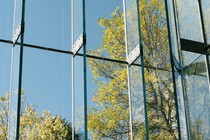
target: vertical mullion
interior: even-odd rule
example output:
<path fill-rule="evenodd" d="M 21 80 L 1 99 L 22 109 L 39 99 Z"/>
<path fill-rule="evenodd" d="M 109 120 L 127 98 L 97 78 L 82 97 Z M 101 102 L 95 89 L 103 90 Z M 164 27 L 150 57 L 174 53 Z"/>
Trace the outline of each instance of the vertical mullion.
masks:
<path fill-rule="evenodd" d="M 179 48 L 179 60 L 181 64 L 182 68 L 181 69 L 181 78 L 182 88 L 184 100 L 185 114 L 187 115 L 185 115 L 187 130 L 187 136 L 189 140 L 190 138 L 190 127 L 189 116 L 189 112 L 187 96 L 185 90 L 184 78 L 183 63 L 181 58 L 182 58 L 181 54 L 181 50 Z M 177 44 L 181 45 L 180 44 L 180 39 L 179 30 L 180 30 L 178 26 L 178 21 L 177 23 L 178 16 L 176 6 L 176 0 L 173 0 L 172 5 L 173 3 L 173 12 L 175 23 L 176 32 L 177 38 Z M 179 47 L 178 45 L 177 47 Z"/>
<path fill-rule="evenodd" d="M 168 11 L 169 13 L 168 6 L 168 2 L 169 1 L 165 0 L 165 7 L 166 15 L 167 23 L 168 33 L 169 41 L 170 57 L 171 64 L 172 74 L 173 81 L 174 91 L 175 106 L 176 108 L 176 116 L 178 128 L 178 136 L 180 140 L 181 140 L 181 133 L 180 129 L 181 131 L 180 123 L 179 112 L 177 94 L 176 86 L 175 77 L 176 77 L 175 74 L 174 67 L 173 58 L 172 54 L 173 56 L 172 47 L 172 40 L 171 33 L 172 33 L 170 29 L 169 15 Z"/>
<path fill-rule="evenodd" d="M 207 76 L 209 88 L 209 92 L 210 90 L 210 70 L 209 65 L 208 52 L 207 37 L 207 35 L 205 31 L 204 16 L 203 15 L 202 4 L 201 0 L 198 0 L 199 6 L 200 15 L 202 28 L 204 43 L 206 48 L 205 51 L 205 57 L 206 61 L 207 65 L 206 63 L 207 72 Z"/>
<path fill-rule="evenodd" d="M 20 24 L 21 28 L 20 35 L 20 48 L 16 48 L 20 50 L 19 51 L 18 58 L 19 62 L 17 70 L 18 69 L 17 75 L 18 73 L 18 81 L 17 86 L 18 84 L 17 91 L 17 107 L 15 111 L 16 111 L 15 118 L 11 118 L 12 99 L 13 85 L 13 79 L 14 81 L 13 73 L 15 68 L 14 65 L 14 59 L 17 59 L 13 57 L 15 56 L 14 50 L 16 46 L 16 41 L 14 44 L 12 50 L 12 56 L 11 67 L 10 90 L 9 108 L 10 109 L 9 118 L 11 122 L 11 119 L 15 119 L 16 120 L 15 127 L 15 134 L 11 134 L 10 132 L 12 128 L 10 128 L 11 126 L 10 122 L 9 122 L 8 127 L 8 139 L 12 139 L 12 136 L 10 135 L 14 135 L 16 140 L 19 140 L 20 124 L 20 118 L 21 102 L 21 98 L 22 80 L 22 76 L 23 58 L 23 53 L 24 35 L 25 17 L 25 0 L 22 0 L 21 15 L 21 22 Z M 14 11 L 13 28 L 13 34 L 15 31 L 16 13 L 16 11 L 17 1 L 15 0 L 14 5 Z"/>
<path fill-rule="evenodd" d="M 19 56 L 20 54 L 19 61 L 19 69 L 18 84 L 18 96 L 17 111 L 17 123 L 16 127 L 17 125 L 16 134 L 16 140 L 19 140 L 20 124 L 20 118 L 21 102 L 21 97 L 22 81 L 22 74 L 23 58 L 23 50 L 24 36 L 24 32 L 25 16 L 25 0 L 22 0 L 22 7 L 21 22 L 21 27 L 20 42 L 21 43 L 20 46 L 20 52 Z M 15 45 L 13 48 L 14 50 Z"/>
<path fill-rule="evenodd" d="M 144 67 L 144 61 L 143 48 L 144 50 L 142 42 L 141 28 L 140 15 L 140 7 L 139 9 L 140 4 L 139 0 L 136 0 L 137 6 L 137 10 L 138 26 L 139 37 L 140 47 L 140 52 L 141 64 L 142 74 L 141 72 L 142 76 L 143 89 L 144 101 L 144 105 L 145 119 L 146 135 L 146 140 L 149 140 L 149 135 L 148 122 L 147 107 L 147 102 L 146 89 L 145 82 Z"/>
<path fill-rule="evenodd" d="M 206 61 L 207 65 L 206 63 L 207 71 L 207 76 L 209 88 L 209 93 L 210 91 L 210 62 L 209 58 L 210 60 L 209 55 L 210 55 L 208 50 L 210 49 L 208 48 L 207 48 L 206 52 L 205 56 L 206 54 L 205 59 L 206 57 Z"/>
<path fill-rule="evenodd" d="M 83 44 L 84 42 L 83 49 L 83 62 L 84 72 L 83 70 L 84 74 L 84 123 L 85 131 L 84 129 L 85 133 L 84 133 L 85 135 L 85 140 L 89 139 L 88 138 L 87 133 L 88 135 L 87 122 L 87 75 L 86 60 L 87 62 L 86 53 L 86 28 L 85 17 L 86 19 L 85 14 L 85 0 L 83 0 L 82 7 L 83 28 L 83 35 L 84 39 L 82 40 L 84 40 Z"/>
<path fill-rule="evenodd" d="M 75 121 L 74 116 L 75 112 L 74 110 L 75 106 L 74 101 L 75 103 L 74 98 L 74 55 L 72 55 L 72 76 L 71 74 L 72 78 L 72 140 L 74 140 L 75 130 Z M 74 0 L 71 0 L 71 25 L 72 23 L 71 28 L 71 40 L 72 38 L 71 42 L 72 48 L 73 51 L 74 41 Z"/>
<path fill-rule="evenodd" d="M 130 72 L 129 65 L 127 65 L 127 78 L 128 82 L 127 80 L 128 85 L 128 89 L 129 105 L 129 112 L 130 122 L 129 120 L 130 126 L 130 136 L 131 140 L 133 140 L 133 125 L 132 121 L 133 123 L 132 113 L 132 109 L 131 96 L 131 92 L 130 77 Z M 125 0 L 123 0 L 124 17 L 124 26 L 125 32 L 124 30 L 125 34 L 125 38 L 126 50 L 126 59 L 128 55 L 128 43 L 127 38 L 128 40 L 127 35 L 127 23 L 126 8 L 126 4 Z"/>
<path fill-rule="evenodd" d="M 24 29 L 25 19 L 25 0 L 22 0 L 22 10 L 21 25 L 21 35 L 20 37 L 21 40 L 20 44 L 21 42 L 20 49 L 20 56 L 19 60 L 20 58 L 19 67 L 19 80 L 18 85 L 19 83 L 18 88 L 18 100 L 17 115 L 17 126 L 16 139 L 19 140 L 20 122 L 20 118 L 21 102 L 21 97 L 22 81 L 22 73 L 23 57 L 23 50 L 24 36 L 24 32 L 22 32 L 24 30 L 23 27 Z"/>

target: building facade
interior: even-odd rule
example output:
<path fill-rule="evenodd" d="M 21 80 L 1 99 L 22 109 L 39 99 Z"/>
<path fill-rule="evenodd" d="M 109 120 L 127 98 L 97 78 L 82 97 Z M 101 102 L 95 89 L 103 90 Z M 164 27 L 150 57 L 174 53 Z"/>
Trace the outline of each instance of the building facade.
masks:
<path fill-rule="evenodd" d="M 103 1 L 88 0 L 77 0 L 49 1 L 8 0 L 0 2 L 0 97 L 0 139 L 17 140 L 55 139 L 96 140 L 135 140 L 155 139 L 166 140 L 172 139 L 189 140 L 210 140 L 210 15 L 210 1 L 206 0 L 110 0 Z"/>

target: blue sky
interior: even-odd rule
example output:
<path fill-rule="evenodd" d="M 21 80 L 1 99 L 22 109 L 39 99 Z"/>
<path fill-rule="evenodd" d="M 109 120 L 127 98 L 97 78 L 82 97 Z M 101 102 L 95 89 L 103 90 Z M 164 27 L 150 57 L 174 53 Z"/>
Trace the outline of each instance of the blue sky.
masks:
<path fill-rule="evenodd" d="M 29 48 L 24 48 L 23 77 L 23 81 L 22 86 L 25 92 L 25 99 L 27 104 L 33 104 L 40 114 L 44 110 L 50 110 L 54 116 L 56 114 L 61 115 L 71 121 L 71 56 L 69 55 L 43 51 Z M 26 1 L 25 32 L 25 43 L 44 46 L 46 47 L 67 50 L 71 50 L 71 4 L 70 0 L 65 0 L 61 1 L 55 0 L 54 1 L 50 0 L 36 0 L 34 1 Z M 87 49 L 95 49 L 101 46 L 103 30 L 97 23 L 98 19 L 104 17 L 109 17 L 114 10 L 118 5 L 122 9 L 122 0 L 108 0 L 104 1 L 100 0 L 90 0 L 86 2 L 86 21 L 87 43 Z M 11 40 L 12 36 L 13 6 L 13 0 L 0 0 L 0 39 L 7 39 Z M 9 91 L 9 82 L 11 54 L 11 48 L 0 42 L 0 96 L 4 96 L 6 91 Z M 82 105 L 83 99 L 83 77 L 82 58 L 77 57 L 75 61 L 75 79 L 75 92 L 77 99 L 76 106 Z M 88 79 L 88 104 L 92 106 L 95 105 L 90 101 L 93 95 L 93 91 L 98 88 L 92 80 L 92 76 L 88 67 L 87 69 Z M 75 14 L 76 27 L 75 28 L 75 39 L 80 35 L 82 31 L 81 21 L 82 15 Z M 15 27 L 19 24 L 20 17 L 20 13 L 18 13 L 15 23 Z M 78 4 L 76 7 L 76 11 L 80 10 Z M 16 0 L 19 4 L 21 0 Z"/>

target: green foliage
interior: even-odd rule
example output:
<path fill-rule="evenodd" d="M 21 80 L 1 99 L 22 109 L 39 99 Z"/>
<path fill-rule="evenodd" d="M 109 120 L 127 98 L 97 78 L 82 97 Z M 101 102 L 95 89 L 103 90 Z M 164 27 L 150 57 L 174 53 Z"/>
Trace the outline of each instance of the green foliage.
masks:
<path fill-rule="evenodd" d="M 23 140 L 29 140 L 27 139 L 34 140 L 49 140 L 47 139 L 54 140 L 65 140 L 63 139 L 70 140 L 72 137 L 71 124 L 60 116 L 56 115 L 54 116 L 48 111 L 43 111 L 42 115 L 40 116 L 33 105 L 27 105 L 26 107 L 22 106 L 24 108 L 21 113 L 20 122 L 20 139 Z M 7 139 L 8 123 L 8 114 L 9 106 L 8 108 L 10 94 L 8 93 L 7 92 L 6 96 L 2 96 L 0 99 L 0 138 L 1 140 L 5 140 Z M 24 104 L 23 102 L 22 105 Z"/>
<path fill-rule="evenodd" d="M 145 76 L 147 97 L 147 107 L 149 126 L 150 139 L 177 139 L 178 135 L 177 128 L 175 107 L 172 75 L 170 71 L 171 67 L 170 62 L 168 38 L 164 5 L 164 1 L 152 0 L 141 0 L 140 2 L 141 28 L 144 49 Z M 89 107 L 88 122 L 88 127 L 93 139 L 128 139 L 130 134 L 129 115 L 129 109 L 127 89 L 127 77 L 126 66 L 121 64 L 91 59 L 89 59 L 88 63 L 92 72 L 94 79 L 98 86 L 92 101 L 96 103 L 99 107 L 97 108 Z M 125 50 L 123 14 L 117 7 L 116 10 L 111 14 L 111 18 L 101 18 L 98 22 L 101 27 L 104 28 L 103 41 L 101 47 L 89 52 L 94 55 L 101 56 L 108 56 L 108 57 L 120 60 L 125 60 Z M 131 102 L 136 105 L 132 109 L 142 114 L 136 113 L 133 122 L 133 130 L 135 139 L 145 139 L 145 124 L 139 121 L 139 117 L 144 115 L 139 111 L 142 106 L 138 106 L 138 102 L 142 100 L 143 96 L 139 96 L 139 93 L 142 93 L 141 83 L 141 77 L 132 79 L 132 93 L 135 102 Z M 135 16 L 135 3 L 132 3 L 130 11 L 127 12 L 128 25 L 128 45 L 132 46 L 134 44 L 136 45 L 137 36 L 135 34 L 137 27 L 137 20 Z M 139 67 L 130 74 L 140 73 Z M 166 69 L 163 71 L 148 67 L 148 66 L 160 68 L 160 69 Z"/>
<path fill-rule="evenodd" d="M 8 128 L 7 129 L 8 122 L 7 124 L 8 120 L 8 105 L 9 97 L 9 93 L 6 93 L 6 95 L 1 97 L 0 98 L 0 139 L 3 140 L 7 138 L 7 130 Z"/>

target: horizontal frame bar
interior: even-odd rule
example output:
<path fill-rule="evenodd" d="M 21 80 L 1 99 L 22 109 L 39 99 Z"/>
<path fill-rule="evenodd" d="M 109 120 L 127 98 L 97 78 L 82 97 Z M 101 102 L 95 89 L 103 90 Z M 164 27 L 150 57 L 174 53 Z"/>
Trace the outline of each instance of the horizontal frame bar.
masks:
<path fill-rule="evenodd" d="M 23 43 L 24 48 L 25 47 L 37 49 L 48 51 L 60 53 L 73 55 L 73 52 L 72 51 L 68 51 L 57 49 L 41 46 L 37 45 L 27 44 Z M 101 60 L 112 62 L 124 64 L 129 65 L 127 61 L 117 60 L 109 58 L 103 57 L 92 55 L 86 54 L 86 57 L 89 58 Z M 149 68 L 159 70 L 171 72 L 172 71 L 167 69 L 156 67 L 145 65 L 144 66 L 145 68 Z M 0 39 L 0 42 L 10 44 L 12 45 L 13 43 L 13 41 L 9 40 Z M 141 66 L 141 64 L 138 64 L 134 63 L 131 65 L 136 66 Z M 84 56 L 83 54 L 79 53 L 75 54 L 78 56 Z M 22 44 L 18 42 L 15 44 L 20 45 Z"/>

